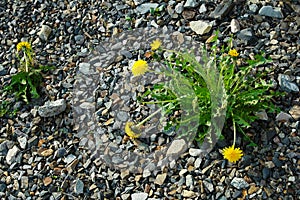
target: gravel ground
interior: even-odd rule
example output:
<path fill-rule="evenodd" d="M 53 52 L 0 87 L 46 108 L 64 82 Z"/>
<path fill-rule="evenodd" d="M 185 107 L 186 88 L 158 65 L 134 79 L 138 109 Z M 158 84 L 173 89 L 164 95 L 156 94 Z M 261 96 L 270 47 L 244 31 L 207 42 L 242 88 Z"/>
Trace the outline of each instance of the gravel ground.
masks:
<path fill-rule="evenodd" d="M 55 70 L 46 75 L 41 98 L 27 105 L 5 92 L 1 92 L 0 99 L 12 102 L 13 108 L 18 110 L 15 116 L 4 115 L 0 120 L 0 199 L 130 199 L 134 200 L 157 199 L 299 199 L 300 177 L 300 92 L 300 4 L 298 0 L 278 1 L 269 0 L 229 1 L 212 0 L 208 1 L 186 0 L 147 2 L 143 0 L 110 1 L 84 0 L 63 1 L 59 0 L 47 1 L 43 0 L 13 1 L 1 0 L 0 5 L 0 33 L 1 37 L 0 56 L 0 88 L 9 83 L 11 75 L 17 72 L 16 46 L 19 41 L 30 41 L 36 53 L 36 57 L 39 63 L 55 66 Z M 259 146 L 251 147 L 239 136 L 237 144 L 244 152 L 245 156 L 236 164 L 231 164 L 224 160 L 218 149 L 222 148 L 232 143 L 232 137 L 217 143 L 216 148 L 203 158 L 199 157 L 199 151 L 196 145 L 192 146 L 175 161 L 161 170 L 133 172 L 129 169 L 114 169 L 88 145 L 95 146 L 89 139 L 83 140 L 81 131 L 89 131 L 74 122 L 72 107 L 76 84 L 76 70 L 90 78 L 97 73 L 87 69 L 86 59 L 93 52 L 100 52 L 98 45 L 109 41 L 112 36 L 118 37 L 123 31 L 133 31 L 145 27 L 155 29 L 167 29 L 192 38 L 196 41 L 205 42 L 218 28 L 220 32 L 219 39 L 222 44 L 231 36 L 241 57 L 252 58 L 254 54 L 263 51 L 274 60 L 270 67 L 274 72 L 268 75 L 274 82 L 274 88 L 285 93 L 283 97 L 275 100 L 282 112 L 267 116 L 253 124 L 247 133 Z M 97 93 L 95 102 L 97 119 L 101 127 L 101 142 L 110 141 L 130 150 L 135 144 L 125 139 L 124 132 L 120 127 L 132 116 L 138 119 L 148 115 L 151 109 L 128 103 L 129 99 L 134 97 L 114 93 L 112 88 L 128 86 L 120 83 L 120 73 L 129 75 L 128 66 L 144 51 L 130 51 L 125 49 L 120 56 L 115 57 L 114 64 L 106 67 L 100 74 L 100 83 L 96 88 L 82 87 L 82 91 L 87 93 L 95 88 Z M 168 142 L 168 137 L 154 135 L 151 139 L 155 149 Z M 115 112 L 115 105 L 122 105 L 123 112 Z M 81 103 L 81 108 L 95 104 Z M 118 150 L 119 146 L 110 146 L 110 149 Z M 138 92 L 143 92 L 144 88 L 137 88 Z M 113 163 L 123 162 L 116 158 Z M 154 12 L 150 12 L 151 7 L 155 8 Z"/>

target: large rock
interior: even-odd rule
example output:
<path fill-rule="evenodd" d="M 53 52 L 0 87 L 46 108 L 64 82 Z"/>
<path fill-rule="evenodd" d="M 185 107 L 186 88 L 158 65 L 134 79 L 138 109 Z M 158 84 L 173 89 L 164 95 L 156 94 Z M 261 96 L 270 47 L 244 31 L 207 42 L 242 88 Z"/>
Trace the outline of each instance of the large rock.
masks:
<path fill-rule="evenodd" d="M 66 103 L 65 99 L 58 99 L 60 100 L 52 101 L 47 101 L 44 105 L 39 107 L 38 110 L 39 115 L 42 117 L 51 117 L 59 114 L 65 111 L 66 107 Z"/>

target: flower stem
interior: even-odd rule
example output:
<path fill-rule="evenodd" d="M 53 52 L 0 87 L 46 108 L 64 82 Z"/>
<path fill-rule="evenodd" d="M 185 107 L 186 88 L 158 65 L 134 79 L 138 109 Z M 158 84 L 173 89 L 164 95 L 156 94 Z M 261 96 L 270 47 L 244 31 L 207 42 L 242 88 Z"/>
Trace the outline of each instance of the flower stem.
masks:
<path fill-rule="evenodd" d="M 138 127 L 142 125 L 151 118 L 159 112 L 165 107 L 170 104 L 166 104 L 168 105 L 163 106 L 150 115 L 146 118 L 136 125 L 134 126 Z"/>
<path fill-rule="evenodd" d="M 28 72 L 28 65 L 27 56 L 24 50 L 23 54 L 24 52 L 25 65 L 25 72 Z"/>
<path fill-rule="evenodd" d="M 234 135 L 233 144 L 233 148 L 234 148 L 236 140 L 236 126 L 234 118 L 233 119 L 233 127 Z"/>

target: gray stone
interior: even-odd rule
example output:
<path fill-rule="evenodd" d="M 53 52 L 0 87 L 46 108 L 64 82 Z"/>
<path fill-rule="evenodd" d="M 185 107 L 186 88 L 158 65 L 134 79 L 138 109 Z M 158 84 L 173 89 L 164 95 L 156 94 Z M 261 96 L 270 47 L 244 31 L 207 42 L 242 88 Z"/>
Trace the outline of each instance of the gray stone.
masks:
<path fill-rule="evenodd" d="M 0 183 L 0 192 L 5 192 L 7 187 L 6 184 L 2 183 Z"/>
<path fill-rule="evenodd" d="M 291 115 L 290 115 L 287 113 L 281 111 L 276 117 L 276 121 L 281 122 L 286 122 L 290 120 L 291 119 L 292 119 Z"/>
<path fill-rule="evenodd" d="M 204 152 L 200 149 L 192 148 L 189 149 L 189 154 L 192 156 L 196 157 L 200 155 L 202 153 L 200 152 Z"/>
<path fill-rule="evenodd" d="M 78 178 L 75 184 L 74 192 L 77 194 L 82 194 L 84 189 L 84 183 L 79 179 Z"/>
<path fill-rule="evenodd" d="M 275 18 L 279 18 L 282 19 L 283 17 L 283 15 L 280 9 L 278 8 L 274 8 L 271 6 L 263 6 L 259 11 L 259 15 L 271 17 Z"/>
<path fill-rule="evenodd" d="M 125 56 L 125 57 L 130 59 L 131 57 L 132 59 L 132 53 L 130 51 L 124 50 L 122 50 L 120 51 L 121 55 Z"/>
<path fill-rule="evenodd" d="M 166 154 L 167 156 L 177 154 L 177 155 L 181 153 L 183 153 L 181 152 L 185 149 L 186 145 L 186 142 L 182 139 L 177 140 L 179 139 L 173 141 L 168 149 Z"/>
<path fill-rule="evenodd" d="M 198 2 L 195 0 L 187 0 L 185 4 L 184 5 L 185 8 L 193 8 L 198 6 Z"/>
<path fill-rule="evenodd" d="M 83 44 L 85 39 L 83 35 L 77 35 L 76 34 L 75 39 L 76 44 L 82 45 Z"/>
<path fill-rule="evenodd" d="M 278 78 L 279 84 L 282 90 L 286 91 L 287 92 L 295 92 L 295 93 L 299 92 L 299 88 L 295 83 L 291 82 L 290 77 L 287 75 L 283 74 L 279 74 Z"/>
<path fill-rule="evenodd" d="M 232 33 L 236 33 L 236 32 L 240 31 L 240 26 L 238 20 L 234 19 L 232 19 L 230 25 L 231 31 Z"/>
<path fill-rule="evenodd" d="M 175 12 L 179 14 L 181 14 L 183 12 L 184 8 L 182 3 L 178 3 L 175 7 Z"/>
<path fill-rule="evenodd" d="M 189 174 L 189 175 L 186 176 L 186 186 L 190 187 L 193 186 L 194 182 L 193 181 L 193 176 Z"/>
<path fill-rule="evenodd" d="M 68 155 L 64 160 L 64 161 L 67 165 L 68 164 L 72 162 L 72 161 L 76 159 L 76 156 L 72 154 Z"/>
<path fill-rule="evenodd" d="M 252 44 L 252 45 L 257 43 L 258 39 L 254 34 L 251 28 L 246 28 L 248 29 L 244 29 L 240 31 L 237 35 L 237 37 L 245 42 L 250 43 L 248 44 Z"/>
<path fill-rule="evenodd" d="M 203 185 L 207 188 L 210 193 L 212 193 L 214 191 L 214 187 L 213 184 L 205 180 L 203 180 Z"/>
<path fill-rule="evenodd" d="M 18 147 L 15 145 L 10 149 L 9 149 L 7 154 L 6 157 L 6 161 L 8 165 L 10 165 L 14 162 L 15 162 L 16 157 L 19 151 L 20 151 Z"/>
<path fill-rule="evenodd" d="M 50 35 L 52 31 L 51 27 L 50 27 L 47 25 L 42 25 L 41 30 L 38 34 L 41 39 L 45 41 L 47 41 L 49 36 Z"/>
<path fill-rule="evenodd" d="M 0 76 L 3 76 L 7 74 L 7 72 L 3 66 L 1 64 L 0 67 Z"/>
<path fill-rule="evenodd" d="M 227 15 L 228 15 L 231 10 L 233 9 L 235 4 L 234 4 L 232 0 L 227 0 L 229 1 L 222 1 L 222 3 L 218 5 L 215 9 L 210 15 L 210 17 L 218 19 L 222 19 L 223 18 Z"/>
<path fill-rule="evenodd" d="M 26 176 L 22 176 L 21 179 L 21 188 L 23 189 L 27 189 L 29 185 L 29 178 Z"/>
<path fill-rule="evenodd" d="M 44 105 L 39 107 L 38 110 L 39 115 L 42 117 L 51 117 L 59 114 L 65 111 L 66 107 L 66 103 L 65 99 L 59 99 L 55 101 L 47 101 Z"/>
<path fill-rule="evenodd" d="M 90 68 L 90 64 L 88 63 L 80 63 L 79 66 L 79 71 L 84 74 L 86 75 L 90 75 L 91 73 Z"/>
<path fill-rule="evenodd" d="M 201 14 L 206 12 L 207 10 L 206 6 L 204 5 L 206 4 L 201 4 L 200 8 L 199 9 L 199 13 Z"/>
<path fill-rule="evenodd" d="M 155 9 L 160 5 L 156 3 L 145 3 L 140 5 L 136 8 L 136 11 L 141 14 L 144 14 L 150 11 L 151 8 Z"/>
<path fill-rule="evenodd" d="M 211 23 L 204 21 L 201 20 L 197 21 L 191 21 L 190 24 L 191 29 L 197 33 L 198 34 L 202 35 L 207 33 L 211 30 L 212 26 Z"/>
<path fill-rule="evenodd" d="M 117 114 L 117 117 L 120 121 L 125 122 L 127 121 L 129 116 L 127 112 L 121 111 L 120 110 Z"/>
<path fill-rule="evenodd" d="M 231 180 L 231 185 L 236 188 L 239 189 L 243 189 L 249 187 L 249 184 L 242 178 L 240 178 L 234 177 L 232 181 Z"/>
<path fill-rule="evenodd" d="M 253 12 L 254 13 L 256 13 L 258 9 L 258 6 L 255 4 L 250 4 L 249 6 L 249 10 Z"/>
<path fill-rule="evenodd" d="M 8 142 L 4 141 L 1 143 L 0 144 L 0 156 L 2 156 L 7 155 L 8 149 L 6 143 Z"/>
<path fill-rule="evenodd" d="M 143 192 L 139 192 L 141 193 L 137 193 L 131 194 L 131 199 L 134 200 L 146 200 L 148 196 L 148 194 Z"/>
<path fill-rule="evenodd" d="M 267 121 L 268 120 L 268 116 L 265 110 L 261 110 L 263 111 L 256 112 L 255 115 L 256 116 L 261 120 L 263 120 Z"/>
<path fill-rule="evenodd" d="M 25 149 L 26 147 L 27 142 L 27 138 L 25 136 L 23 137 L 18 137 L 17 139 L 21 148 L 21 149 Z"/>

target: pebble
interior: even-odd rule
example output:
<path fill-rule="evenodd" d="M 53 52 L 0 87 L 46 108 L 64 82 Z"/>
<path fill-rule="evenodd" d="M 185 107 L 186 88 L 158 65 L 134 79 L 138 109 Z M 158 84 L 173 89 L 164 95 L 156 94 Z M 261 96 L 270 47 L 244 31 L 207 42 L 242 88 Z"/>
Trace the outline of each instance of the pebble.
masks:
<path fill-rule="evenodd" d="M 157 184 L 161 186 L 164 182 L 166 178 L 167 174 L 165 173 L 161 174 L 159 174 L 157 175 L 154 183 Z"/>
<path fill-rule="evenodd" d="M 232 181 L 231 180 L 231 185 L 236 188 L 239 189 L 243 189 L 249 187 L 249 184 L 242 178 L 240 178 L 234 177 Z"/>
<path fill-rule="evenodd" d="M 143 192 L 139 192 L 141 193 L 137 193 L 131 194 L 131 200 L 146 200 L 148 196 L 148 194 Z"/>
<path fill-rule="evenodd" d="M 198 6 L 198 2 L 195 0 L 186 0 L 186 3 L 184 5 L 185 8 L 194 8 Z"/>
<path fill-rule="evenodd" d="M 38 34 L 41 40 L 42 39 L 43 41 L 47 41 L 52 31 L 51 27 L 47 25 L 42 25 L 40 32 Z"/>
<path fill-rule="evenodd" d="M 175 6 L 175 11 L 177 14 L 181 14 L 183 12 L 184 8 L 182 3 L 181 2 L 179 3 Z"/>
<path fill-rule="evenodd" d="M 39 115 L 42 117 L 51 117 L 59 114 L 65 111 L 66 107 L 66 103 L 65 99 L 59 99 L 55 101 L 47 101 L 43 106 L 39 106 L 38 111 Z"/>
<path fill-rule="evenodd" d="M 183 197 L 192 198 L 196 197 L 197 195 L 195 192 L 186 190 L 183 190 L 182 195 Z"/>
<path fill-rule="evenodd" d="M 258 40 L 256 36 L 253 34 L 253 30 L 251 28 L 247 28 L 242 30 L 237 34 L 237 37 L 248 44 L 252 44 L 252 45 L 256 44 Z"/>
<path fill-rule="evenodd" d="M 190 24 L 191 29 L 197 33 L 197 34 L 202 35 L 206 34 L 206 33 L 210 32 L 210 31 L 212 27 L 211 23 L 210 23 L 206 21 L 198 20 L 200 21 L 191 21 Z"/>
<path fill-rule="evenodd" d="M 281 122 L 287 122 L 292 119 L 291 115 L 289 115 L 289 114 L 282 111 L 276 116 L 276 121 Z"/>
<path fill-rule="evenodd" d="M 295 120 L 299 120 L 300 118 L 300 106 L 298 105 L 294 105 L 289 111 L 289 112 L 293 118 Z"/>
<path fill-rule="evenodd" d="M 77 194 L 82 194 L 84 189 L 84 183 L 79 179 L 78 178 L 75 184 L 74 192 Z"/>
<path fill-rule="evenodd" d="M 213 184 L 205 180 L 203 180 L 203 185 L 206 187 L 204 188 L 208 188 L 207 189 L 211 194 L 214 190 L 214 188 Z"/>
<path fill-rule="evenodd" d="M 259 11 L 259 15 L 271 17 L 276 18 L 281 18 L 279 19 L 283 18 L 283 15 L 280 9 L 278 8 L 274 8 L 271 6 L 263 6 Z"/>
<path fill-rule="evenodd" d="M 83 35 L 77 35 L 76 34 L 75 39 L 76 44 L 82 45 L 84 43 L 85 39 Z"/>
<path fill-rule="evenodd" d="M 17 138 L 20 146 L 22 148 L 20 149 L 25 149 L 27 144 L 27 139 L 24 135 L 24 137 L 19 137 Z"/>
<path fill-rule="evenodd" d="M 232 19 L 230 24 L 231 32 L 234 33 L 238 33 L 236 32 L 240 31 L 240 26 L 238 20 L 234 19 Z"/>
<path fill-rule="evenodd" d="M 15 145 L 10 149 L 9 149 L 7 154 L 6 157 L 6 161 L 8 165 L 10 165 L 14 162 L 16 161 L 16 157 L 17 155 L 20 151 L 20 149 Z"/>
<path fill-rule="evenodd" d="M 201 4 L 200 8 L 199 9 L 199 13 L 202 14 L 206 12 L 207 12 L 207 8 L 206 8 L 205 4 Z"/>
<path fill-rule="evenodd" d="M 295 93 L 299 92 L 299 87 L 294 83 L 290 81 L 290 77 L 287 75 L 283 74 L 279 74 L 278 77 L 279 84 L 282 90 L 283 90 L 287 92 L 295 92 Z"/>
<path fill-rule="evenodd" d="M 227 0 L 229 1 L 223 1 L 219 4 L 217 6 L 215 9 L 209 16 L 213 18 L 220 19 L 224 18 L 225 16 L 229 14 L 234 7 L 235 4 L 234 3 L 232 0 Z"/>
<path fill-rule="evenodd" d="M 146 3 L 139 5 L 136 9 L 137 12 L 141 14 L 145 14 L 150 11 L 151 8 L 155 10 L 159 5 L 160 4 L 154 3 Z"/>
<path fill-rule="evenodd" d="M 170 146 L 167 151 L 166 156 L 172 155 L 176 154 L 174 155 L 179 155 L 184 150 L 186 146 L 186 142 L 182 139 L 178 139 L 173 141 L 172 142 Z"/>

